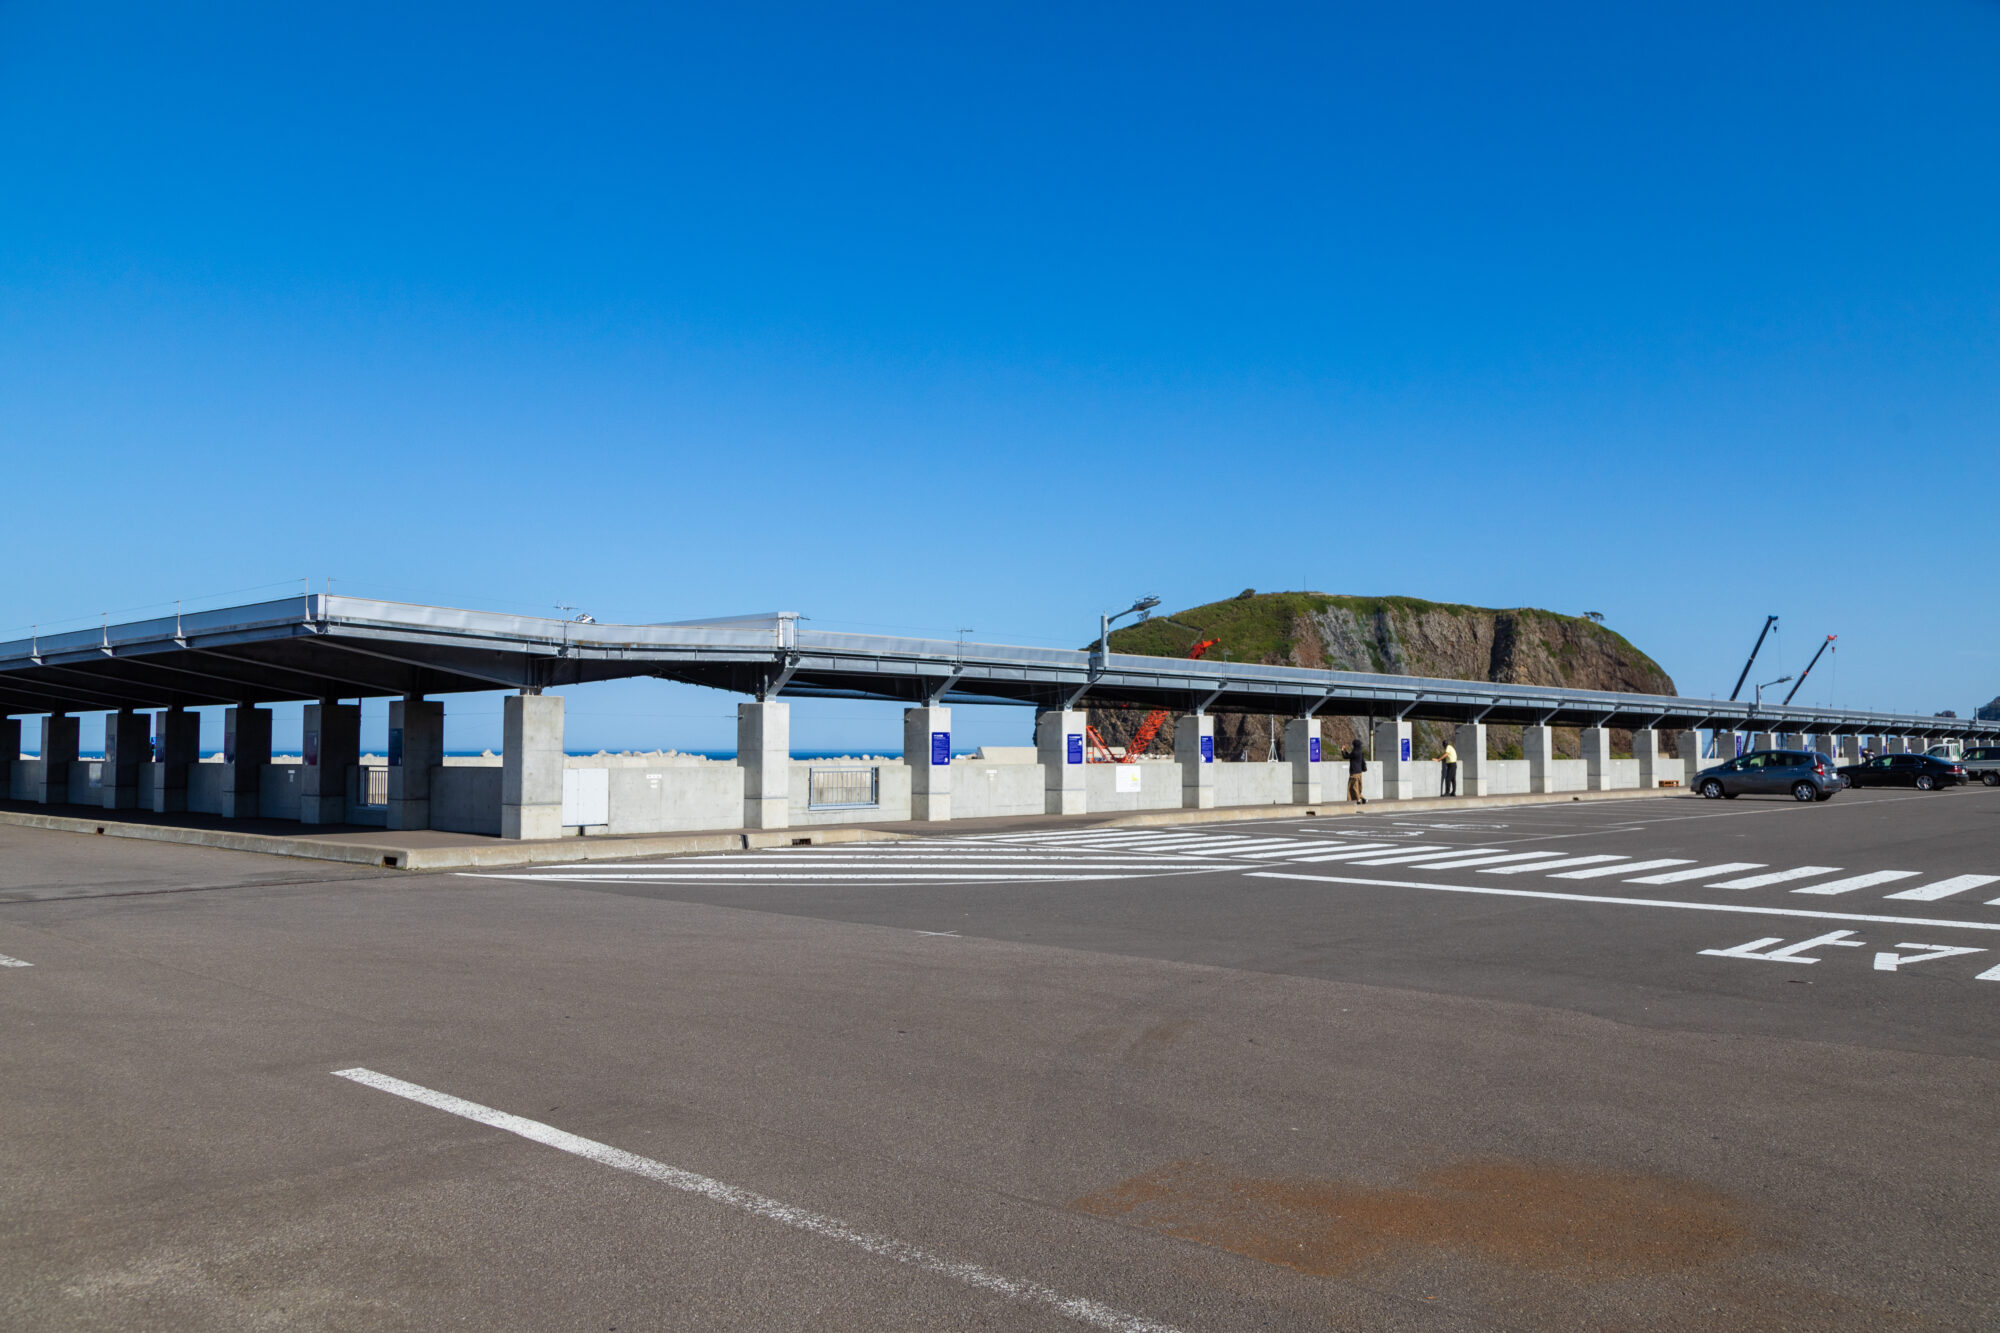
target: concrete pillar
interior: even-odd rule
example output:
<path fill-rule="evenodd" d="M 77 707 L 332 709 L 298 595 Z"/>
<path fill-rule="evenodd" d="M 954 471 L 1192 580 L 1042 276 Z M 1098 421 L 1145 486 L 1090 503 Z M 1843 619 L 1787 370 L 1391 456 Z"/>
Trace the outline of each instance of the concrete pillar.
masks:
<path fill-rule="evenodd" d="M 271 757 L 272 713 L 270 709 L 246 705 L 225 710 L 222 815 L 228 818 L 253 818 L 258 817 L 262 774 Z"/>
<path fill-rule="evenodd" d="M 1522 740 L 1523 752 L 1529 767 L 1529 790 L 1536 795 L 1553 791 L 1555 748 L 1553 727 L 1531 725 L 1523 727 Z"/>
<path fill-rule="evenodd" d="M 1611 737 L 1609 729 L 1602 727 L 1584 728 L 1581 734 L 1581 746 L 1586 765 L 1586 789 L 1593 791 L 1609 790 L 1611 771 Z"/>
<path fill-rule="evenodd" d="M 1183 808 L 1206 809 L 1215 807 L 1215 742 L 1213 717 L 1205 714 L 1189 714 L 1176 717 L 1175 755 L 1182 775 Z"/>
<path fill-rule="evenodd" d="M 1052 709 L 1038 713 L 1036 728 L 1038 759 L 1043 768 L 1045 781 L 1045 812 L 1051 814 L 1081 814 L 1087 811 L 1087 791 L 1085 786 L 1084 743 L 1087 713 Z"/>
<path fill-rule="evenodd" d="M 1883 746 L 1883 752 L 1887 754 L 1902 754 L 1907 752 L 1907 744 L 1905 736 L 1887 735 L 1882 738 Z"/>
<path fill-rule="evenodd" d="M 1861 737 L 1857 734 L 1849 734 L 1838 738 L 1839 745 L 1838 756 L 1840 762 L 1844 764 L 1860 763 L 1861 759 Z"/>
<path fill-rule="evenodd" d="M 329 701 L 305 706 L 303 716 L 300 823 L 318 825 L 345 823 L 348 771 L 359 763 L 360 706 Z"/>
<path fill-rule="evenodd" d="M 393 830 L 429 829 L 431 769 L 443 763 L 443 702 L 408 697 L 390 703 L 389 713 L 387 828 Z"/>
<path fill-rule="evenodd" d="M 80 736 L 80 718 L 59 714 L 45 717 L 42 722 L 41 745 L 41 779 L 38 800 L 43 805 L 67 803 L 71 765 L 77 762 Z"/>
<path fill-rule="evenodd" d="M 741 702 L 738 707 L 738 763 L 744 773 L 744 828 L 779 829 L 789 827 L 790 773 L 789 730 L 789 704 L 777 700 Z"/>
<path fill-rule="evenodd" d="M 1453 744 L 1459 756 L 1458 792 L 1464 796 L 1489 796 L 1492 782 L 1487 752 L 1487 727 L 1483 724 L 1469 723 L 1459 725 L 1454 732 Z"/>
<path fill-rule="evenodd" d="M 21 720 L 17 718 L 0 716 L 0 800 L 8 799 L 11 792 L 13 769 L 21 754 Z"/>
<path fill-rule="evenodd" d="M 1637 764 L 1639 788 L 1647 790 L 1657 788 L 1659 784 L 1659 732 L 1651 729 L 1635 729 L 1632 733 L 1632 743 L 1634 758 Z"/>
<path fill-rule="evenodd" d="M 190 767 L 199 761 L 200 716 L 181 708 L 175 708 L 157 715 L 158 743 L 155 750 L 152 808 L 157 814 L 186 812 Z"/>
<path fill-rule="evenodd" d="M 565 705 L 562 695 L 514 695 L 503 698 L 503 749 L 501 807 L 501 837 L 512 839 L 554 839 L 563 836 L 562 810 L 565 765 L 564 732 Z M 788 809 L 788 788 L 777 801 L 781 821 Z M 788 753 L 781 753 L 776 769 L 787 778 Z M 781 751 L 788 750 L 788 725 L 782 725 Z M 739 759 L 743 751 L 741 715 L 739 711 Z M 746 821 L 748 807 L 746 780 Z"/>
<path fill-rule="evenodd" d="M 904 753 L 911 780 L 911 818 L 917 821 L 948 821 L 952 818 L 951 709 L 935 706 L 906 708 L 904 716 Z"/>
<path fill-rule="evenodd" d="M 1322 771 L 1323 729 L 1319 718 L 1297 718 L 1287 723 L 1284 735 L 1285 754 L 1292 770 L 1294 803 L 1309 805 L 1321 803 L 1323 794 Z"/>
<path fill-rule="evenodd" d="M 1771 750 L 1781 748 L 1779 744 L 1779 736 L 1775 733 L 1767 731 L 1752 733 L 1750 745 L 1751 751 Z"/>
<path fill-rule="evenodd" d="M 1383 721 L 1376 725 L 1374 733 L 1374 759 L 1382 765 L 1381 789 L 1383 800 L 1407 799 L 1415 793 L 1413 724 L 1406 721 Z"/>
<path fill-rule="evenodd" d="M 1676 733 L 1676 745 L 1682 764 L 1681 782 L 1683 786 L 1691 786 L 1695 774 L 1711 762 L 1703 758 L 1701 734 L 1694 729 Z"/>
<path fill-rule="evenodd" d="M 138 805 L 140 765 L 150 762 L 150 717 L 129 710 L 107 715 L 105 725 L 105 756 L 101 771 L 101 807 L 110 810 L 135 809 Z"/>

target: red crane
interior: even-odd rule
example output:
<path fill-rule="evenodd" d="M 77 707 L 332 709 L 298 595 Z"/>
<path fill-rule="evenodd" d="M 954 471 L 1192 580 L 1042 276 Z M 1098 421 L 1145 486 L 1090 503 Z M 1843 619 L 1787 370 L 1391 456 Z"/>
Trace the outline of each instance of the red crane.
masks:
<path fill-rule="evenodd" d="M 1085 727 L 1091 762 L 1135 762 L 1144 754 L 1170 715 L 1168 709 L 1153 709 L 1146 715 L 1122 757 L 1114 755 L 1094 726 Z M 1219 643 L 1219 639 L 1205 638 L 1197 642 L 1186 655 L 1190 659 L 1199 659 L 1212 647 Z"/>

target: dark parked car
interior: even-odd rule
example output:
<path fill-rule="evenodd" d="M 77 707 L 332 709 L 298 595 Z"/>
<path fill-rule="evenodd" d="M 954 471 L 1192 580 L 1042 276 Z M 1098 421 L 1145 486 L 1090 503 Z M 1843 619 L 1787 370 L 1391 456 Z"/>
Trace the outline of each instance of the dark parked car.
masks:
<path fill-rule="evenodd" d="M 1873 758 L 1858 764 L 1841 766 L 1839 773 L 1852 786 L 1904 786 L 1926 791 L 1966 782 L 1966 771 L 1962 763 L 1930 755 L 1908 754 L 1891 754 Z"/>
<path fill-rule="evenodd" d="M 1693 789 L 1707 799 L 1735 798 L 1743 794 L 1788 795 L 1800 802 L 1827 801 L 1844 786 L 1831 757 L 1817 752 L 1771 750 L 1754 752 L 1700 771 L 1693 780 Z"/>

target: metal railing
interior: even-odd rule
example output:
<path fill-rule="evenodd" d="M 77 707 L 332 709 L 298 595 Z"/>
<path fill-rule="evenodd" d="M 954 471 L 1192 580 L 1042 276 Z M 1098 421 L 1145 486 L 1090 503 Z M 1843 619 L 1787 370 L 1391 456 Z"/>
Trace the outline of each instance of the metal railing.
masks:
<path fill-rule="evenodd" d="M 357 786 L 358 797 L 357 802 L 362 807 L 379 806 L 387 807 L 389 794 L 388 769 L 383 766 L 361 766 Z"/>
<path fill-rule="evenodd" d="M 879 770 L 874 767 L 811 767 L 809 771 L 808 806 L 814 809 L 851 809 L 879 806 Z"/>

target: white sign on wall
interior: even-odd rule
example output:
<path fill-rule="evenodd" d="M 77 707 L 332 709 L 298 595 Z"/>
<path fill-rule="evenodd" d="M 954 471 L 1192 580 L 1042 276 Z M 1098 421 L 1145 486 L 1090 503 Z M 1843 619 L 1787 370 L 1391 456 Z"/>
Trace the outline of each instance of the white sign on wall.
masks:
<path fill-rule="evenodd" d="M 1136 765 L 1121 764 L 1116 766 L 1114 773 L 1115 779 L 1114 791 L 1118 793 L 1137 793 L 1141 791 L 1141 775 Z"/>

